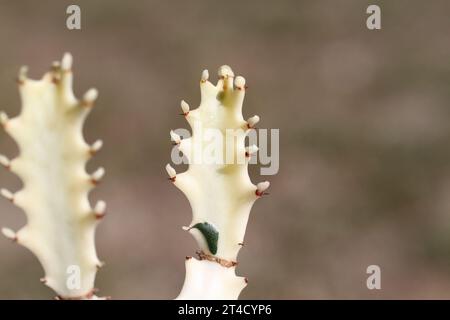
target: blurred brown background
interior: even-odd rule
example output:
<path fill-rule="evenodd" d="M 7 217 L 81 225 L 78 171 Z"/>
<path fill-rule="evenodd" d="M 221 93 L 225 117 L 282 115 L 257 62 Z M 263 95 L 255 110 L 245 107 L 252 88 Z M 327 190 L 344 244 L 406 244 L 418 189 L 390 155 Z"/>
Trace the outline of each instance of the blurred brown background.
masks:
<path fill-rule="evenodd" d="M 82 31 L 68 31 L 65 26 L 67 1 L 12 1 L 0 0 L 0 107 L 13 116 L 19 112 L 20 104 L 14 79 L 21 64 L 30 65 L 30 76 L 37 78 L 67 50 L 74 55 L 75 89 L 78 97 L 92 85 L 100 90 L 100 98 L 85 127 L 86 141 L 103 138 L 106 147 L 88 165 L 89 172 L 103 164 L 107 170 L 106 180 L 91 195 L 91 200 L 104 199 L 108 205 L 108 215 L 97 231 L 98 254 L 108 265 L 98 273 L 97 284 L 103 294 L 118 299 L 171 299 L 178 294 L 184 279 L 184 256 L 193 254 L 197 247 L 191 236 L 179 228 L 191 221 L 190 205 L 180 191 L 168 183 L 164 166 L 170 159 L 169 129 L 187 127 L 179 113 L 179 100 L 186 99 L 194 108 L 199 102 L 198 82 L 202 69 L 208 68 L 214 81 L 217 68 L 223 64 L 230 64 L 236 73 L 246 77 L 249 86 L 243 116 L 259 114 L 262 119 L 259 128 L 280 128 L 281 159 L 279 175 L 259 178 L 257 167 L 252 168 L 252 181 L 271 180 L 270 196 L 257 202 L 253 208 L 246 236 L 246 247 L 241 251 L 238 274 L 247 276 L 250 281 L 240 298 L 310 299 L 325 298 L 450 298 L 450 41 L 450 1 L 392 1 L 331 0 L 289 1 L 73 1 L 82 8 Z M 39 263 L 27 250 L 2 239 L 0 243 L 0 299 L 48 299 L 55 295 L 38 281 L 43 274 Z M 24 213 L 0 198 L 0 225 L 17 229 L 25 223 Z M 379 4 L 382 9 L 382 31 L 368 31 L 365 25 L 368 4 Z M 382 269 L 382 291 L 366 289 L 366 267 L 377 263 Z M 13 190 L 20 188 L 20 180 L 5 170 L 0 170 L 0 185 Z M 6 134 L 0 134 L 0 151 L 11 157 L 17 153 L 17 147 Z"/>

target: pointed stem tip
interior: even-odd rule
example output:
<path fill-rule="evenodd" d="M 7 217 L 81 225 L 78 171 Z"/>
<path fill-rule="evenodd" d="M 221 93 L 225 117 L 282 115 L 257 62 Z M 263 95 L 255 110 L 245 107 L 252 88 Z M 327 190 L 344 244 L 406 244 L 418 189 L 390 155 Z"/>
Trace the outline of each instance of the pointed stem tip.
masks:
<path fill-rule="evenodd" d="M 244 77 L 240 76 L 237 76 L 235 79 L 234 83 L 236 88 L 239 90 L 243 90 L 245 89 L 245 85 L 246 81 Z"/>
<path fill-rule="evenodd" d="M 179 145 L 181 141 L 181 137 L 172 130 L 171 129 L 170 134 L 171 140 L 174 144 Z"/>
<path fill-rule="evenodd" d="M 91 174 L 91 181 L 95 184 L 96 184 L 102 179 L 105 174 L 105 170 L 102 166 L 95 171 L 95 172 Z"/>
<path fill-rule="evenodd" d="M 176 178 L 176 172 L 174 168 L 169 164 L 167 164 L 165 168 L 169 176 L 169 180 L 172 180 L 170 181 L 175 182 Z"/>
<path fill-rule="evenodd" d="M 1 229 L 2 234 L 7 238 L 13 241 L 17 241 L 17 234 L 12 229 L 4 227 L 4 228 Z"/>
<path fill-rule="evenodd" d="M 10 168 L 10 160 L 5 156 L 0 154 L 0 164 L 7 168 Z"/>
<path fill-rule="evenodd" d="M 247 159 L 249 157 L 253 154 L 257 152 L 259 149 L 256 145 L 252 145 L 248 147 L 246 147 L 245 157 L 246 155 Z"/>
<path fill-rule="evenodd" d="M 14 199 L 14 194 L 10 191 L 6 189 L 4 189 L 4 188 L 0 190 L 0 194 L 8 200 L 11 201 L 15 200 Z"/>
<path fill-rule="evenodd" d="M 206 69 L 202 71 L 201 78 L 201 82 L 204 83 L 209 79 L 209 71 Z"/>
<path fill-rule="evenodd" d="M 103 145 L 103 141 L 102 140 L 98 140 L 96 141 L 90 146 L 89 151 L 91 154 L 95 154 L 97 152 L 101 149 Z"/>
<path fill-rule="evenodd" d="M 17 80 L 18 84 L 21 85 L 25 82 L 27 78 L 28 68 L 27 66 L 22 66 L 19 70 L 19 72 Z"/>
<path fill-rule="evenodd" d="M 256 124 L 260 121 L 260 117 L 258 115 L 254 115 L 254 116 L 247 119 L 247 127 L 250 129 L 254 128 Z"/>
<path fill-rule="evenodd" d="M 93 106 L 93 102 L 94 103 L 98 96 L 98 90 L 94 88 L 90 88 L 84 95 L 83 98 L 83 106 L 89 107 Z"/>
<path fill-rule="evenodd" d="M 222 65 L 218 70 L 218 76 L 221 78 L 234 77 L 234 73 L 231 68 L 227 65 Z"/>
<path fill-rule="evenodd" d="M 94 212 L 96 219 L 100 219 L 103 218 L 106 212 L 106 203 L 103 201 L 98 201 L 95 206 L 94 208 Z"/>
<path fill-rule="evenodd" d="M 270 182 L 269 181 L 265 181 L 257 184 L 257 191 L 256 189 L 255 194 L 259 197 L 263 196 L 264 195 L 266 190 L 269 188 L 270 184 Z"/>
<path fill-rule="evenodd" d="M 181 108 L 184 115 L 187 116 L 190 110 L 189 104 L 187 103 L 183 100 L 182 99 L 180 106 L 181 104 Z"/>
<path fill-rule="evenodd" d="M 7 126 L 6 125 L 9 120 L 9 119 L 8 115 L 4 112 L 2 112 L 4 111 L 0 112 L 0 122 L 3 126 Z"/>
<path fill-rule="evenodd" d="M 73 58 L 71 54 L 69 53 L 65 53 L 63 56 L 61 63 L 61 67 L 63 71 L 71 71 L 73 60 Z"/>

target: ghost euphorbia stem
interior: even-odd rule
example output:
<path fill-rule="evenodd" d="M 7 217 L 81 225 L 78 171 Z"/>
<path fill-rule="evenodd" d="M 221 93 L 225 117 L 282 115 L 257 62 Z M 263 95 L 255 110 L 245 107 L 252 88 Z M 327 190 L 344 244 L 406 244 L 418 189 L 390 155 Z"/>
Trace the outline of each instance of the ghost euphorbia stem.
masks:
<path fill-rule="evenodd" d="M 247 278 L 236 276 L 237 255 L 244 242 L 244 236 L 250 211 L 254 201 L 263 196 L 265 191 L 269 186 L 269 182 L 264 182 L 254 185 L 248 175 L 248 160 L 259 149 L 253 145 L 245 148 L 245 137 L 254 127 L 259 120 L 259 116 L 254 116 L 245 121 L 242 115 L 242 106 L 246 89 L 244 77 L 235 77 L 230 67 L 223 66 L 219 68 L 219 80 L 216 86 L 208 81 L 208 70 L 203 71 L 200 83 L 201 103 L 197 109 L 191 110 L 185 101 L 181 102 L 182 112 L 192 129 L 191 138 L 183 139 L 171 130 L 171 139 L 189 161 L 189 169 L 179 175 L 168 163 L 166 169 L 170 179 L 187 197 L 192 208 L 193 218 L 189 226 L 183 228 L 191 233 L 196 240 L 200 249 L 197 253 L 199 259 L 186 257 L 186 278 L 178 299 L 237 299 L 241 291 L 247 284 Z"/>
<path fill-rule="evenodd" d="M 26 67 L 22 67 L 18 77 L 18 83 L 22 104 L 20 115 L 10 120 L 5 113 L 0 113 L 0 120 L 5 130 L 17 143 L 20 151 L 19 156 L 12 160 L 1 155 L 0 162 L 23 180 L 23 188 L 15 194 L 3 188 L 0 194 L 25 211 L 28 223 L 17 232 L 7 228 L 2 228 L 2 233 L 8 238 L 26 247 L 36 255 L 43 267 L 45 274 L 41 281 L 54 290 L 60 299 L 95 299 L 94 282 L 97 270 L 102 264 L 97 256 L 95 246 L 95 230 L 98 223 L 105 213 L 105 203 L 100 201 L 92 208 L 88 199 L 88 194 L 99 182 L 104 174 L 104 169 L 100 168 L 92 174 L 87 174 L 85 170 L 86 162 L 103 146 L 100 140 L 90 145 L 85 142 L 82 132 L 84 120 L 92 108 L 97 97 L 97 89 L 89 89 L 81 100 L 77 100 L 72 89 L 72 58 L 70 54 L 65 54 L 61 62 L 54 62 L 50 71 L 45 74 L 41 80 L 30 80 L 26 74 Z"/>

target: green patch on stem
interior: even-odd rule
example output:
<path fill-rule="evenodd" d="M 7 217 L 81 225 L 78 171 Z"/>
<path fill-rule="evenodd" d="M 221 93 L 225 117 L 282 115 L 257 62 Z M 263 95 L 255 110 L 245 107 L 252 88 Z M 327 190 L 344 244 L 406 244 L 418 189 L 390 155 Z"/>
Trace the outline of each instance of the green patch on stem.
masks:
<path fill-rule="evenodd" d="M 212 254 L 216 254 L 217 253 L 217 249 L 219 233 L 213 225 L 207 222 L 203 222 L 205 223 L 198 223 L 191 227 L 198 229 L 202 234 L 205 238 L 209 250 Z"/>

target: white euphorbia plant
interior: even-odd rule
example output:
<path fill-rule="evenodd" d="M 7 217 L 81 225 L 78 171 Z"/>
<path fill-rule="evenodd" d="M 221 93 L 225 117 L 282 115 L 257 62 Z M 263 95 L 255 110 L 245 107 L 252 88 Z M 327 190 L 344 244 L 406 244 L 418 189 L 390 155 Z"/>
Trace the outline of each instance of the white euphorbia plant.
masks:
<path fill-rule="evenodd" d="M 200 83 L 201 103 L 197 109 L 191 110 L 185 101 L 181 102 L 182 111 L 192 130 L 191 138 L 183 139 L 172 130 L 170 134 L 172 140 L 189 160 L 189 169 L 179 175 L 168 163 L 166 169 L 170 179 L 187 197 L 192 207 L 193 219 L 189 226 L 183 228 L 191 233 L 196 240 L 200 249 L 197 253 L 199 259 L 186 257 L 186 275 L 184 285 L 177 299 L 237 299 L 247 282 L 246 278 L 236 276 L 237 255 L 244 242 L 244 235 L 251 208 L 256 199 L 262 196 L 269 185 L 267 181 L 254 185 L 248 175 L 248 160 L 258 149 L 255 145 L 245 147 L 245 137 L 254 127 L 259 120 L 259 116 L 254 116 L 245 121 L 242 115 L 242 106 L 246 89 L 244 77 L 239 76 L 235 78 L 230 66 L 222 66 L 218 71 L 219 79 L 217 86 L 208 81 L 208 70 L 203 71 Z M 219 161 L 212 161 L 211 157 Z"/>
<path fill-rule="evenodd" d="M 42 264 L 45 274 L 41 281 L 54 290 L 60 299 L 96 299 L 94 284 L 97 269 L 103 265 L 97 256 L 95 245 L 95 229 L 100 219 L 104 217 L 106 206 L 101 200 L 92 208 L 88 199 L 88 192 L 99 183 L 104 174 L 104 169 L 100 168 L 90 175 L 85 172 L 86 163 L 102 146 L 100 139 L 89 146 L 85 141 L 82 132 L 83 124 L 97 97 L 97 90 L 91 89 L 78 101 L 72 90 L 72 57 L 66 53 L 61 62 L 55 62 L 51 70 L 40 80 L 30 80 L 26 74 L 26 67 L 21 68 L 18 81 L 22 104 L 20 115 L 11 119 L 4 113 L 0 113 L 0 121 L 6 131 L 17 143 L 20 151 L 19 156 L 12 160 L 0 154 L 0 163 L 20 177 L 23 182 L 23 189 L 14 193 L 2 188 L 0 194 L 25 211 L 28 223 L 17 232 L 4 227 L 1 232 L 9 239 L 26 247 L 34 253 Z M 178 299 L 237 299 L 247 282 L 246 278 L 236 276 L 237 255 L 244 242 L 244 235 L 251 208 L 255 200 L 264 195 L 269 185 L 267 181 L 254 185 L 248 175 L 248 160 L 259 149 L 253 145 L 245 147 L 245 137 L 255 126 L 259 120 L 259 116 L 254 116 L 245 121 L 242 115 L 242 105 L 245 93 L 245 78 L 235 77 L 230 67 L 222 66 L 219 70 L 219 81 L 215 86 L 208 81 L 208 71 L 204 71 L 200 80 L 201 100 L 200 107 L 192 111 L 186 102 L 182 101 L 181 108 L 192 129 L 192 137 L 184 140 L 174 132 L 170 133 L 171 139 L 189 160 L 189 169 L 180 175 L 168 164 L 166 169 L 172 182 L 184 192 L 190 202 L 193 213 L 192 223 L 184 229 L 190 232 L 199 243 L 198 260 L 189 256 L 186 260 L 186 278 Z M 215 157 L 216 162 L 211 162 L 211 154 L 204 150 L 222 150 L 221 157 Z M 216 139 L 211 142 L 210 130 L 214 130 Z M 227 133 L 232 130 L 231 140 Z"/>
<path fill-rule="evenodd" d="M 83 124 L 97 97 L 97 90 L 89 89 L 81 100 L 77 100 L 72 89 L 72 58 L 70 54 L 65 54 L 61 62 L 54 62 L 51 71 L 45 74 L 41 80 L 30 80 L 26 74 L 26 67 L 22 67 L 18 79 L 18 83 L 22 104 L 20 115 L 11 119 L 1 112 L 0 120 L 5 130 L 17 143 L 20 151 L 19 156 L 12 160 L 4 156 L 0 156 L 0 162 L 7 168 L 20 177 L 23 182 L 23 189 L 14 193 L 2 188 L 1 194 L 24 211 L 27 218 L 27 224 L 16 233 L 7 227 L 2 229 L 3 234 L 10 239 L 26 247 L 36 255 L 43 267 L 45 274 L 41 281 L 54 290 L 60 299 L 95 299 L 94 284 L 97 269 L 103 265 L 97 257 L 94 238 L 96 226 L 105 213 L 105 203 L 101 200 L 92 208 L 88 199 L 88 193 L 100 180 L 104 174 L 104 169 L 100 168 L 92 174 L 87 174 L 85 170 L 86 162 L 103 146 L 100 140 L 90 145 L 85 142 L 82 132 Z"/>

